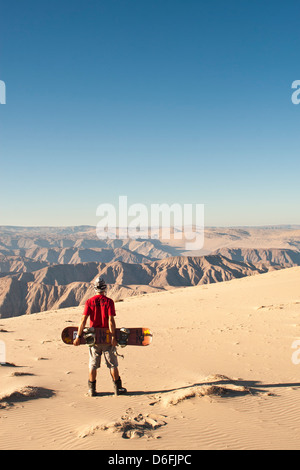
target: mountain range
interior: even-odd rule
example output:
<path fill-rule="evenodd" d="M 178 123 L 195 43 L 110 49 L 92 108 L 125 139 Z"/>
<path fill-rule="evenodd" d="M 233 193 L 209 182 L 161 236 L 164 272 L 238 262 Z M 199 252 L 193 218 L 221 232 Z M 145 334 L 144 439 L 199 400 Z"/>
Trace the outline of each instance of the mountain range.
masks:
<path fill-rule="evenodd" d="M 271 270 L 291 267 L 300 265 L 300 229 L 293 227 L 221 229 L 211 228 L 206 231 L 205 245 L 201 254 L 186 252 L 183 244 L 174 239 L 170 240 L 149 239 L 143 240 L 121 239 L 99 241 L 90 227 L 55 228 L 31 228 L 3 227 L 0 231 L 0 318 L 4 318 L 81 305 L 93 294 L 92 282 L 99 275 L 105 278 L 109 288 L 108 293 L 116 302 L 130 296 L 183 287 L 199 285 L 230 280 L 236 278 L 264 273 Z M 272 248 L 274 241 L 278 247 Z M 257 248 L 259 242 L 263 247 Z"/>

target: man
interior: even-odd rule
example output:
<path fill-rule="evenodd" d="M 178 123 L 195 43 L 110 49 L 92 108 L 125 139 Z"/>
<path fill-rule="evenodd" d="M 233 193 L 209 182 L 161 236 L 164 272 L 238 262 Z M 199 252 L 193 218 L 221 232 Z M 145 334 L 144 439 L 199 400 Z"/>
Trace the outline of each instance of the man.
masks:
<path fill-rule="evenodd" d="M 114 301 L 106 296 L 107 287 L 105 282 L 102 278 L 98 277 L 95 282 L 94 287 L 96 294 L 95 296 L 87 300 L 78 330 L 77 336 L 73 343 L 77 347 L 80 343 L 80 337 L 82 336 L 88 317 L 90 317 L 90 327 L 99 328 L 108 328 L 112 337 L 110 345 L 106 344 L 97 344 L 89 348 L 89 378 L 88 383 L 90 396 L 97 396 L 96 387 L 97 369 L 100 368 L 102 353 L 107 366 L 110 370 L 114 385 L 116 395 L 124 394 L 128 391 L 122 385 L 118 369 L 118 361 L 115 348 L 117 344 L 115 333 L 116 326 L 114 318 L 116 314 L 115 311 Z"/>

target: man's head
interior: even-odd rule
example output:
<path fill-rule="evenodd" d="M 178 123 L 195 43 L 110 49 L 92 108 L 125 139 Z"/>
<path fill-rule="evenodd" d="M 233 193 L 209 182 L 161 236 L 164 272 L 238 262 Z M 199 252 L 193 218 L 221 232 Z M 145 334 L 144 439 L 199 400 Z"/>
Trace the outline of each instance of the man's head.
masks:
<path fill-rule="evenodd" d="M 107 288 L 107 286 L 103 278 L 99 277 L 97 277 L 94 283 L 94 288 L 96 293 L 99 294 L 104 294 L 106 292 Z"/>

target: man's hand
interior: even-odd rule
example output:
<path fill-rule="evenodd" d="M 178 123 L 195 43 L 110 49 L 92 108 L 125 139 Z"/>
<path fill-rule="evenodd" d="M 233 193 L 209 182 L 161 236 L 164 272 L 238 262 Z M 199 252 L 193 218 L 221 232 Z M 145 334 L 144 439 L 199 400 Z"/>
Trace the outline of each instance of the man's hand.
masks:
<path fill-rule="evenodd" d="M 78 336 L 81 336 L 86 324 L 87 320 L 87 316 L 82 315 L 81 322 L 78 328 L 77 335 L 76 339 L 73 341 L 73 345 L 78 346 L 80 345 L 80 337 Z"/>
<path fill-rule="evenodd" d="M 114 347 L 118 346 L 117 345 L 117 341 L 115 336 L 112 336 L 111 341 L 111 345 Z"/>
<path fill-rule="evenodd" d="M 117 346 L 117 342 L 115 334 L 116 327 L 114 318 L 113 316 L 109 316 L 109 321 L 108 319 L 109 326 L 109 330 L 111 334 L 111 344 L 114 348 L 115 347 Z"/>
<path fill-rule="evenodd" d="M 75 340 L 73 342 L 74 347 L 75 346 L 79 346 L 80 344 L 80 338 L 77 336 Z"/>

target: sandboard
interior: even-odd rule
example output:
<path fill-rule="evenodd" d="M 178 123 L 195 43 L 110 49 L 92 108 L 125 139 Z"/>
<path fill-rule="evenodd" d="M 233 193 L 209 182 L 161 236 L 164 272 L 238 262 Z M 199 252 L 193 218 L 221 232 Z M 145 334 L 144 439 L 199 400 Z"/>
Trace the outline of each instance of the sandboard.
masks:
<path fill-rule="evenodd" d="M 116 339 L 119 345 L 124 346 L 130 345 L 135 346 L 147 346 L 151 344 L 153 335 L 149 328 L 140 327 L 138 328 L 125 328 L 129 331 L 126 337 L 126 342 L 124 339 L 124 335 L 121 328 L 116 329 Z M 104 328 L 95 328 L 94 331 L 96 344 L 111 344 L 111 335 L 108 329 Z M 65 328 L 62 332 L 61 337 L 63 342 L 68 345 L 73 345 L 73 342 L 77 336 L 78 328 L 70 326 Z M 80 339 L 80 344 L 88 344 L 88 343 L 84 335 Z"/>

